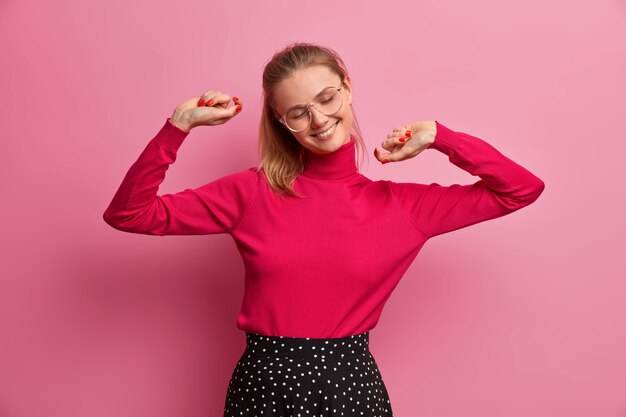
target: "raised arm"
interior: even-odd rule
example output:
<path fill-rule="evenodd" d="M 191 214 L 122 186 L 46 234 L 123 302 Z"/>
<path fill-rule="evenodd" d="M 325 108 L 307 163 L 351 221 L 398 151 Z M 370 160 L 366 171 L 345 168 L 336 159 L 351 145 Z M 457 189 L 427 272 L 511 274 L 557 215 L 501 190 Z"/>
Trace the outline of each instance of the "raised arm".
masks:
<path fill-rule="evenodd" d="M 259 178 L 256 168 L 252 167 L 244 171 L 228 175 L 195 189 L 189 189 L 173 194 L 157 195 L 159 187 L 163 181 L 169 165 L 175 161 L 178 150 L 189 132 L 179 128 L 168 118 L 159 132 L 148 144 L 135 163 L 131 166 L 108 207 L 103 214 L 104 221 L 115 229 L 133 233 L 153 235 L 187 235 L 210 234 L 231 232 L 238 224 L 255 193 Z"/>
<path fill-rule="evenodd" d="M 534 202 L 546 187 L 543 181 L 523 167 L 505 156 L 485 141 L 466 133 L 453 131 L 436 121 L 437 131 L 434 142 L 427 148 L 437 150 L 448 156 L 450 162 L 473 175 L 481 177 L 476 183 L 465 185 L 455 184 L 448 186 L 443 186 L 436 183 L 425 184 L 388 182 L 392 192 L 399 203 L 406 211 L 419 231 L 427 238 L 455 230 L 487 220 L 497 218 L 520 209 Z"/>

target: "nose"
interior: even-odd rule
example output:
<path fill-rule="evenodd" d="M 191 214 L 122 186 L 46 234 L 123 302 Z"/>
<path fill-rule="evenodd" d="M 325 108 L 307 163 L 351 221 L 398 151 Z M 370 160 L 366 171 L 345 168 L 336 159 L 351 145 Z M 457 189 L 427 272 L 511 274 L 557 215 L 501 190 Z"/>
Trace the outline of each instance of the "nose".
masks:
<path fill-rule="evenodd" d="M 315 129 L 322 127 L 327 123 L 328 117 L 322 113 L 314 106 L 310 106 L 311 122 L 311 127 Z"/>

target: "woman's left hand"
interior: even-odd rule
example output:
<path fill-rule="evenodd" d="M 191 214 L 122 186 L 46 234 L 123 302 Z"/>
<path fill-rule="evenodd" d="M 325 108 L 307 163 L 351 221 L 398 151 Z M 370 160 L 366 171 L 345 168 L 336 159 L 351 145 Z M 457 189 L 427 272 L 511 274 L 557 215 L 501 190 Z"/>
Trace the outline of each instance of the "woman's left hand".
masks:
<path fill-rule="evenodd" d="M 426 149 L 434 142 L 436 134 L 436 125 L 435 121 L 418 121 L 416 122 L 393 129 L 386 139 L 381 142 L 381 147 L 389 151 L 388 153 L 380 153 L 376 147 L 374 150 L 374 156 L 382 163 L 401 161 L 412 158 Z"/>

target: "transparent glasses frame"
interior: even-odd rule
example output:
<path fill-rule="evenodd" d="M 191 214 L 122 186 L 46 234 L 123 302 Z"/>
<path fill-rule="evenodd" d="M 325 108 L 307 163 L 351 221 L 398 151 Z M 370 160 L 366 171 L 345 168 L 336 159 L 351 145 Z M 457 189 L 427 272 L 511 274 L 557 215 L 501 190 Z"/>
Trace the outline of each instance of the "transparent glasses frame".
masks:
<path fill-rule="evenodd" d="M 333 87 L 333 89 L 336 89 L 341 98 L 341 104 L 337 110 L 333 113 L 327 114 L 318 109 L 315 102 L 311 102 L 305 105 L 308 113 L 309 121 L 306 127 L 300 130 L 294 130 L 287 124 L 286 119 L 286 115 L 287 113 L 280 117 L 280 122 L 286 127 L 293 132 L 300 132 L 306 130 L 310 125 L 312 120 L 312 116 L 310 106 L 315 106 L 317 111 L 327 116 L 330 116 L 340 111 L 343 105 L 344 100 L 343 99 L 343 95 L 341 91 L 343 88 L 343 84 L 339 87 Z"/>

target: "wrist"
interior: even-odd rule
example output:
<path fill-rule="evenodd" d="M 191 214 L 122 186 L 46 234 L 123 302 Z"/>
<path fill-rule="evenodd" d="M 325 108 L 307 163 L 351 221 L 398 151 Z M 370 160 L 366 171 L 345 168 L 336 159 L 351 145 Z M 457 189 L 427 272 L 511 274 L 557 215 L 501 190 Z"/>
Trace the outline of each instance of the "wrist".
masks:
<path fill-rule="evenodd" d="M 176 109 L 170 118 L 170 123 L 171 123 L 178 128 L 188 133 L 193 127 L 190 122 L 189 118 L 181 111 Z"/>
<path fill-rule="evenodd" d="M 419 137 L 420 141 L 428 147 L 434 142 L 436 137 L 437 131 L 436 121 L 422 120 L 423 121 L 418 121 L 410 125 L 413 135 Z"/>
<path fill-rule="evenodd" d="M 430 129 L 432 133 L 432 139 L 430 143 L 430 144 L 434 143 L 437 133 L 437 121 L 430 121 Z"/>

